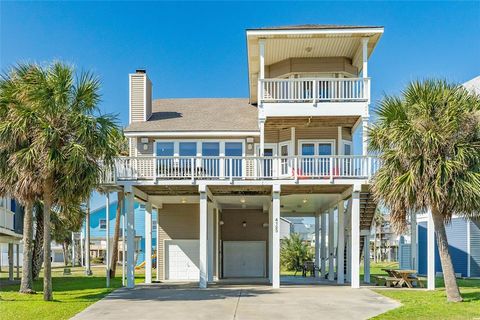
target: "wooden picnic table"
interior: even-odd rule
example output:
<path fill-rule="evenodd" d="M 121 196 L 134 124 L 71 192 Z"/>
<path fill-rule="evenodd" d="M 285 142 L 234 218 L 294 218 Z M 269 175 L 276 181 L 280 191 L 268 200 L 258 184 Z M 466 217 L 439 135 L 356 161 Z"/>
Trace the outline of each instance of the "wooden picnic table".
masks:
<path fill-rule="evenodd" d="M 401 287 L 405 284 L 408 288 L 413 288 L 413 282 L 417 282 L 419 286 L 423 287 L 423 286 L 421 282 L 417 276 L 417 271 L 415 270 L 403 269 L 381 269 L 384 270 L 391 277 L 398 279 L 398 283 L 394 284 L 397 287 Z"/>

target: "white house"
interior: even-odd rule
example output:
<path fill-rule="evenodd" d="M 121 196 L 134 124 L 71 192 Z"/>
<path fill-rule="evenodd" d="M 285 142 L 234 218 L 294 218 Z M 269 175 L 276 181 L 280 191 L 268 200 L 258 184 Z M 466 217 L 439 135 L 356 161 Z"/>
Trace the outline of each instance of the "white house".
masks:
<path fill-rule="evenodd" d="M 227 278 L 266 278 L 274 288 L 280 287 L 280 217 L 313 217 L 315 221 L 316 262 L 331 281 L 349 282 L 352 288 L 360 287 L 360 258 L 363 247 L 368 245 L 375 204 L 370 194 L 369 181 L 378 166 L 377 160 L 367 154 L 366 132 L 369 122 L 370 87 L 375 83 L 368 72 L 369 60 L 383 33 L 383 27 L 361 26 L 302 25 L 296 26 L 250 29 L 246 31 L 249 97 L 244 98 L 154 99 L 152 84 L 146 71 L 141 69 L 129 75 L 129 126 L 124 130 L 130 144 L 130 156 L 116 159 L 116 165 L 106 171 L 105 185 L 124 189 L 126 193 L 127 246 L 134 247 L 134 200 L 145 203 L 146 255 L 151 255 L 151 209 L 158 210 L 156 276 L 158 280 L 196 280 L 203 289 L 211 282 Z M 134 251 L 127 255 L 127 287 L 134 287 Z M 357 130 L 363 131 L 362 150 L 353 150 L 352 137 Z M 147 260 L 145 282 L 152 282 L 152 262 Z M 366 260 L 365 282 L 369 282 L 369 259 Z"/>

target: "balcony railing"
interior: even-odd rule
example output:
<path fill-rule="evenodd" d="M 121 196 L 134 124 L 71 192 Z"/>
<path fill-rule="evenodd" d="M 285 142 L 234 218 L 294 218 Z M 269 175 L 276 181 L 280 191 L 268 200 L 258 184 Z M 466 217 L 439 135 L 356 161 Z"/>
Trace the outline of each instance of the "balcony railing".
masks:
<path fill-rule="evenodd" d="M 377 170 L 379 166 L 378 159 L 374 157 L 352 156 L 300 156 L 278 157 L 248 157 L 123 157 L 116 160 L 114 166 L 105 168 L 103 179 L 104 183 L 115 183 L 119 181 L 138 180 L 183 180 L 187 179 L 196 180 L 268 180 L 291 179 L 299 180 L 304 179 L 326 179 L 333 180 L 337 178 L 350 179 L 369 179 Z"/>
<path fill-rule="evenodd" d="M 314 102 L 352 102 L 367 101 L 369 98 L 369 78 L 334 78 L 330 79 L 324 78 L 300 78 L 298 79 L 265 79 L 259 80 L 260 86 L 260 100 L 267 103 L 272 102 Z"/>
<path fill-rule="evenodd" d="M 11 211 L 0 207 L 0 227 L 2 227 L 10 230 L 14 230 L 14 213 Z"/>

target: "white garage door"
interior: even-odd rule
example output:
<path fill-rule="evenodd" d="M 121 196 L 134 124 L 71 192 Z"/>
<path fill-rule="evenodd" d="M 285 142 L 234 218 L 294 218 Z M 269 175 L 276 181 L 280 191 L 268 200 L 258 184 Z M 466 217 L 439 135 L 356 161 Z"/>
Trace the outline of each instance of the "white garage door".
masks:
<path fill-rule="evenodd" d="M 235 277 L 266 277 L 266 271 L 265 260 L 266 254 L 266 241 L 223 241 L 224 265 L 224 278 Z"/>
<path fill-rule="evenodd" d="M 165 278 L 171 280 L 199 280 L 199 240 L 165 240 L 165 259 L 166 263 L 165 268 L 166 273 Z"/>

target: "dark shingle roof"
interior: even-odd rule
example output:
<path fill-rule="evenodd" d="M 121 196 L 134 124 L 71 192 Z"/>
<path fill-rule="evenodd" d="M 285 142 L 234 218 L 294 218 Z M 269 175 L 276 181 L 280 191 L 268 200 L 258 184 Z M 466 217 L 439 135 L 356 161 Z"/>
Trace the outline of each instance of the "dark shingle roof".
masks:
<path fill-rule="evenodd" d="M 322 24 L 303 24 L 301 25 L 296 25 L 278 26 L 270 27 L 252 28 L 246 29 L 249 30 L 301 30 L 322 29 L 348 29 L 371 28 L 382 28 L 382 26 L 370 26 L 348 25 L 344 25 Z"/>
<path fill-rule="evenodd" d="M 248 98 L 189 98 L 187 99 L 162 99 L 154 100 L 152 104 L 152 115 L 149 120 L 141 122 L 135 122 L 129 125 L 124 132 L 172 132 L 225 131 L 258 131 L 258 109 L 254 106 L 250 104 Z"/>

